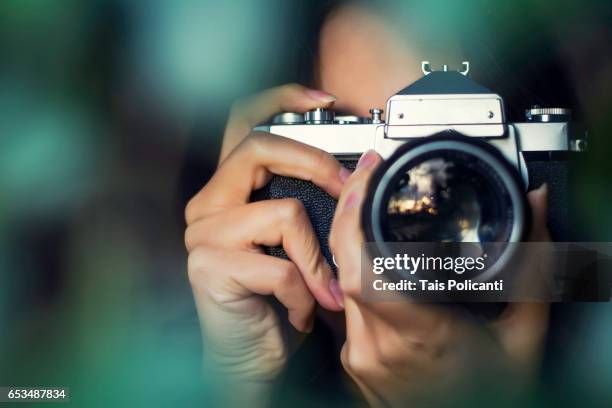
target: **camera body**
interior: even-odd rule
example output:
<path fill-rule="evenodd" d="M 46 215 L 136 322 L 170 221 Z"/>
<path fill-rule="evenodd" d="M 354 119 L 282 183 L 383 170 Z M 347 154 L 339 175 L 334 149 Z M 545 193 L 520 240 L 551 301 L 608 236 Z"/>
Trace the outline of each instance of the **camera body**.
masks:
<path fill-rule="evenodd" d="M 294 113 L 282 113 L 274 117 L 271 123 L 256 127 L 256 131 L 264 131 L 298 141 L 326 151 L 338 158 L 348 168 L 354 168 L 359 155 L 370 149 L 377 151 L 385 160 L 398 161 L 398 152 L 409 152 L 412 146 L 418 146 L 441 135 L 459 135 L 460 143 L 473 141 L 491 147 L 480 151 L 490 151 L 501 165 L 491 164 L 494 168 L 509 167 L 516 178 L 522 201 L 527 190 L 546 182 L 549 186 L 549 227 L 554 240 L 569 240 L 568 216 L 569 204 L 569 152 L 586 149 L 585 139 L 572 139 L 570 132 L 570 113 L 568 109 L 535 107 L 526 110 L 526 121 L 510 123 L 506 121 L 502 97 L 468 78 L 469 63 L 463 62 L 463 71 L 449 71 L 446 65 L 441 71 L 432 71 L 428 62 L 422 62 L 423 77 L 389 98 L 386 107 L 384 121 L 381 109 L 370 109 L 371 117 L 335 116 L 333 110 L 317 109 L 302 114 Z M 326 246 L 336 201 L 311 183 L 290 178 L 275 176 L 265 188 L 255 193 L 254 199 L 295 197 L 303 202 L 322 245 L 323 254 L 331 261 L 333 257 Z M 508 241 L 519 241 L 526 236 L 523 228 L 505 236 Z M 516 210 L 517 222 L 525 223 L 527 217 L 518 213 L 527 209 Z M 273 247 L 272 254 L 284 256 L 282 249 Z M 376 240 L 376 235 L 367 234 L 366 239 Z M 373 182 L 381 182 L 384 178 L 379 178 Z M 516 206 L 524 205 L 517 201 Z"/>

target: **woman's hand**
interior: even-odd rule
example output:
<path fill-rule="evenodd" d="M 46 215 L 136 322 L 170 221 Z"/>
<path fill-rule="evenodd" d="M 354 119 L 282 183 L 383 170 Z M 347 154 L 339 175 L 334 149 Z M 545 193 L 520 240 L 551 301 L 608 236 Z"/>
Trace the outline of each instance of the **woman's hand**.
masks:
<path fill-rule="evenodd" d="M 309 332 L 312 327 L 316 301 L 328 310 L 342 310 L 330 287 L 338 287 L 330 268 L 320 251 L 319 243 L 301 202 L 294 199 L 271 200 L 248 203 L 252 191 L 263 187 L 274 174 L 312 181 L 334 197 L 338 197 L 348 173 L 333 156 L 321 150 L 284 138 L 261 132 L 249 133 L 252 127 L 280 110 L 303 111 L 317 107 L 328 107 L 334 99 L 329 95 L 295 85 L 288 85 L 267 91 L 235 106 L 228 122 L 220 165 L 212 178 L 188 204 L 185 211 L 187 226 L 184 241 L 189 252 L 188 271 L 203 332 L 205 353 L 238 387 L 231 392 L 247 399 L 260 397 L 266 386 L 286 364 L 288 347 L 284 343 L 276 313 L 262 295 L 273 295 L 287 308 L 289 321 L 299 332 Z M 282 245 L 291 260 L 264 255 L 261 245 L 270 246 Z M 250 406 L 258 400 L 249 400 Z"/>
<path fill-rule="evenodd" d="M 338 203 L 330 237 L 330 245 L 339 267 L 339 280 L 344 297 L 347 331 L 347 337 L 341 353 L 342 365 L 372 406 L 402 406 L 407 401 L 418 402 L 436 395 L 449 396 L 448 390 L 454 386 L 465 386 L 476 372 L 483 376 L 478 379 L 479 385 L 487 380 L 487 371 L 482 369 L 483 365 L 517 373 L 519 379 L 534 372 L 547 325 L 548 308 L 546 304 L 515 303 L 511 305 L 502 317 L 492 325 L 475 324 L 454 314 L 450 309 L 433 305 L 406 301 L 384 302 L 365 302 L 361 297 L 361 246 L 363 239 L 359 216 L 368 180 L 382 158 L 371 150 L 362 156 L 357 168 L 347 181 Z M 545 225 L 546 205 L 545 187 L 529 195 L 536 223 L 534 229 L 535 239 L 542 241 L 548 239 Z"/>

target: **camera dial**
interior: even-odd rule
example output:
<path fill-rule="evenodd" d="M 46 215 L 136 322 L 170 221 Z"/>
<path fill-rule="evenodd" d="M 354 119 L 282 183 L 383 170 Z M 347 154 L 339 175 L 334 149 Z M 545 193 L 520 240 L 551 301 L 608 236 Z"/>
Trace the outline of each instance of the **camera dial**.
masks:
<path fill-rule="evenodd" d="M 304 124 L 304 115 L 300 113 L 290 112 L 284 112 L 286 113 L 281 113 L 274 116 L 272 120 L 272 123 L 277 125 L 282 124 Z"/>
<path fill-rule="evenodd" d="M 305 113 L 304 116 L 305 122 L 308 124 L 326 124 L 333 123 L 334 119 L 334 112 L 330 110 L 321 108 L 316 108 Z"/>
<path fill-rule="evenodd" d="M 536 105 L 530 109 L 526 110 L 526 120 L 529 122 L 537 122 L 541 123 L 552 122 L 566 122 L 570 120 L 571 114 L 570 109 L 560 108 L 543 108 Z"/>

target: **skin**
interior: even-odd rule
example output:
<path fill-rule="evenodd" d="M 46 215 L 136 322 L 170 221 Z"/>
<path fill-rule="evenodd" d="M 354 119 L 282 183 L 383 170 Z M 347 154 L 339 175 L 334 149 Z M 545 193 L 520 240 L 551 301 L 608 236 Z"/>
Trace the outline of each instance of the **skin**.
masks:
<path fill-rule="evenodd" d="M 463 384 L 477 356 L 488 355 L 500 366 L 528 382 L 537 368 L 548 317 L 548 305 L 515 303 L 494 323 L 486 326 L 471 324 L 441 308 L 426 304 L 366 303 L 360 297 L 360 247 L 363 237 L 359 222 L 359 215 L 368 179 L 382 160 L 375 152 L 366 152 L 352 176 L 335 158 L 325 152 L 281 137 L 263 133 L 251 133 L 252 127 L 279 111 L 303 112 L 316 107 L 330 108 L 338 100 L 335 107 L 363 115 L 372 107 L 383 107 L 389 95 L 419 77 L 419 72 L 405 67 L 418 67 L 413 50 L 392 42 L 393 34 L 374 13 L 351 7 L 336 12 L 323 27 L 317 83 L 331 93 L 308 89 L 298 85 L 287 85 L 269 90 L 236 104 L 228 119 L 219 167 L 214 176 L 187 205 L 185 243 L 189 253 L 188 270 L 205 342 L 205 356 L 208 366 L 217 367 L 220 376 L 232 381 L 237 387 L 228 397 L 233 403 L 266 404 L 271 382 L 286 365 L 289 349 L 282 336 L 278 317 L 263 296 L 275 296 L 288 310 L 289 323 L 300 332 L 307 333 L 311 330 L 317 304 L 328 311 L 343 312 L 346 336 L 340 359 L 357 392 L 372 406 L 400 405 L 408 399 L 417 402 L 444 389 Z M 331 269 L 321 254 L 318 241 L 300 201 L 287 199 L 248 203 L 250 193 L 268 183 L 273 173 L 311 181 L 339 200 L 330 237 L 330 244 L 339 266 L 338 280 L 334 279 Z M 532 240 L 546 242 L 546 186 L 528 195 L 535 219 Z M 265 255 L 262 246 L 282 245 L 291 260 L 283 260 Z M 379 47 L 375 59 L 363 51 L 365 43 L 390 45 Z"/>

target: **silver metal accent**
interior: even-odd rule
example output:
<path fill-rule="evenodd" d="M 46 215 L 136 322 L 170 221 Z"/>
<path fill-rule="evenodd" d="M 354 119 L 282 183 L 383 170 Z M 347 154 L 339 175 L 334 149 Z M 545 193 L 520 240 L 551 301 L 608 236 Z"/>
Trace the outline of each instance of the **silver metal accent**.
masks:
<path fill-rule="evenodd" d="M 339 268 L 339 266 L 336 261 L 335 258 L 335 256 L 332 252 L 332 260 L 334 265 L 338 268 Z"/>
<path fill-rule="evenodd" d="M 571 110 L 564 108 L 543 108 L 536 105 L 530 109 L 526 110 L 526 120 L 530 122 L 554 122 L 569 121 L 571 114 Z"/>
<path fill-rule="evenodd" d="M 367 118 L 362 117 L 354 115 L 344 115 L 340 116 L 335 116 L 334 122 L 338 124 L 358 124 L 369 123 L 369 119 Z"/>
<path fill-rule="evenodd" d="M 519 137 L 520 143 L 520 150 L 525 152 L 534 151 L 567 151 L 569 148 L 569 130 L 567 122 L 552 122 L 548 123 L 532 122 L 513 123 L 512 125 Z"/>
<path fill-rule="evenodd" d="M 286 113 L 281 113 L 274 116 L 271 123 L 278 124 L 300 124 L 304 123 L 304 115 L 300 113 L 290 112 L 284 112 Z"/>
<path fill-rule="evenodd" d="M 588 148 L 588 143 L 586 139 L 576 139 L 571 141 L 570 142 L 570 149 L 571 151 L 582 152 L 587 150 Z"/>
<path fill-rule="evenodd" d="M 370 109 L 369 112 L 371 115 L 371 123 L 375 124 L 379 124 L 382 123 L 382 116 L 383 110 L 379 109 Z"/>
<path fill-rule="evenodd" d="M 504 129 L 503 100 L 498 94 L 428 94 L 426 95 L 394 95 L 387 101 L 387 113 L 386 122 L 391 133 L 396 133 L 391 127 L 398 126 L 413 126 L 413 129 L 402 130 L 402 134 L 408 131 L 410 136 L 419 137 L 431 135 L 433 131 L 443 128 L 459 130 L 459 128 L 468 135 L 488 137 L 498 137 L 503 135 Z"/>
<path fill-rule="evenodd" d="M 505 128 L 504 124 L 481 125 L 467 124 L 453 124 L 451 125 L 429 125 L 407 126 L 387 126 L 385 130 L 387 138 L 393 139 L 397 138 L 401 139 L 418 138 L 427 137 L 443 131 L 452 130 L 469 137 L 476 137 L 490 139 L 504 136 Z"/>
<path fill-rule="evenodd" d="M 473 125 L 457 126 L 442 125 L 420 126 L 391 126 L 383 124 L 324 124 L 314 127 L 306 124 L 298 125 L 271 125 L 258 127 L 254 130 L 264 131 L 283 136 L 316 147 L 334 155 L 359 155 L 370 149 L 374 149 L 384 158 L 389 158 L 397 148 L 418 138 L 429 136 L 438 132 L 451 129 L 468 136 L 477 137 L 486 137 L 488 142 L 499 150 L 519 171 L 525 181 L 527 180 L 526 167 L 520 164 L 520 152 L 539 151 L 566 151 L 570 148 L 569 141 L 569 129 L 567 123 L 549 123 L 524 122 L 501 125 Z M 492 132 L 497 131 L 497 126 L 501 126 L 505 131 L 501 137 L 490 138 Z"/>
<path fill-rule="evenodd" d="M 421 64 L 421 68 L 424 75 L 427 75 L 434 71 L 431 67 L 431 65 L 429 61 L 422 61 Z M 462 70 L 461 70 L 456 71 L 462 74 L 462 75 L 467 76 L 470 70 L 470 65 L 469 61 L 463 61 L 462 64 Z M 442 72 L 447 72 L 449 70 L 447 64 L 444 64 L 442 68 Z"/>
<path fill-rule="evenodd" d="M 331 154 L 342 155 L 360 155 L 364 152 L 375 147 L 375 142 L 376 126 L 382 129 L 381 134 L 384 138 L 384 124 L 321 124 L 314 126 L 308 124 L 296 125 L 273 125 L 259 126 L 254 129 L 257 131 L 263 131 L 289 138 L 326 151 Z"/>
<path fill-rule="evenodd" d="M 571 114 L 571 110 L 570 109 L 562 108 L 543 108 L 536 106 L 533 107 L 526 112 L 532 115 L 541 115 L 545 114 L 550 115 L 567 115 Z"/>
<path fill-rule="evenodd" d="M 319 108 L 306 112 L 304 115 L 305 122 L 309 124 L 322 124 L 333 123 L 334 117 L 334 112 L 327 109 Z"/>

